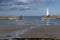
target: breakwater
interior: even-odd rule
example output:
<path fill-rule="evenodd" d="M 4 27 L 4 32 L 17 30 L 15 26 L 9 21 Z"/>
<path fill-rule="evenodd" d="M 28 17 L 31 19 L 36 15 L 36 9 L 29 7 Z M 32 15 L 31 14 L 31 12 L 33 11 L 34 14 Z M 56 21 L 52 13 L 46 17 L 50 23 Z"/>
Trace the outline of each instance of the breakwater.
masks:
<path fill-rule="evenodd" d="M 22 19 L 22 16 L 0 16 L 0 20 L 17 20 Z"/>
<path fill-rule="evenodd" d="M 42 19 L 46 20 L 47 19 L 60 19 L 60 16 L 42 16 Z"/>

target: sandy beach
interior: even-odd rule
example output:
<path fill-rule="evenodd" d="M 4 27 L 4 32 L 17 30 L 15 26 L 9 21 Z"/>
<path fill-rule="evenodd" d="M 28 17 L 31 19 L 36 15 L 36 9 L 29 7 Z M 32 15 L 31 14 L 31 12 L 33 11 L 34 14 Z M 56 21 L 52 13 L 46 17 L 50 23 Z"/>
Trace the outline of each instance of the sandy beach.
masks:
<path fill-rule="evenodd" d="M 30 27 L 32 25 L 0 25 L 0 34 L 2 34 L 12 32 L 20 30 L 26 28 Z"/>
<path fill-rule="evenodd" d="M 24 36 L 27 38 L 27 37 L 30 38 L 47 38 L 52 37 L 50 38 L 57 37 L 55 38 L 60 39 L 60 25 L 53 25 L 55 26 L 51 25 L 47 26 L 48 25 L 44 25 L 42 26 L 41 26 L 34 28 L 28 32 L 23 35 Z"/>
<path fill-rule="evenodd" d="M 60 38 L 60 25 L 53 25 L 55 26 L 51 25 L 47 26 L 48 25 L 0 25 L 0 34 L 8 33 L 20 30 L 24 30 L 25 31 L 21 36 L 25 38 L 47 38 L 51 37 L 54 38 L 52 37 Z"/>

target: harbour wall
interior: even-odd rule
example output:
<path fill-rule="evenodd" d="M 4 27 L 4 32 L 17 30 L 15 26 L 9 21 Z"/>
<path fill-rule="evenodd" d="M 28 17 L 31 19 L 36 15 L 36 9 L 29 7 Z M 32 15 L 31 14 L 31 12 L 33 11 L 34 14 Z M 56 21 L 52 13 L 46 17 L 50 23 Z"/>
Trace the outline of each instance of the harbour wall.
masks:
<path fill-rule="evenodd" d="M 42 19 L 60 19 L 60 16 L 42 16 Z"/>
<path fill-rule="evenodd" d="M 0 20 L 13 20 L 22 19 L 22 16 L 0 16 Z"/>

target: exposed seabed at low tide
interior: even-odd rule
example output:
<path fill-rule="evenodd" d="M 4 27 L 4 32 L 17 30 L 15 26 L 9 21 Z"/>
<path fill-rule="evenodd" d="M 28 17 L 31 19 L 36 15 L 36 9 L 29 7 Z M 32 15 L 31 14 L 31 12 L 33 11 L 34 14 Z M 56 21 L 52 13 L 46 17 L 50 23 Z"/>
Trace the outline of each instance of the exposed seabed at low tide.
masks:
<path fill-rule="evenodd" d="M 4 31 L 2 31 L 2 33 L 4 33 L 5 33 L 0 35 L 0 37 L 12 37 L 12 38 L 16 38 L 17 37 L 17 38 L 40 38 L 41 36 L 42 38 L 47 38 L 52 35 L 52 37 L 56 37 L 56 38 L 59 38 L 60 37 L 60 31 L 59 30 L 60 30 L 60 25 L 20 25 L 18 26 L 18 25 L 15 25 L 15 26 L 14 25 L 8 25 L 8 26 L 5 25 L 4 27 L 7 27 L 7 28 L 5 28 L 5 30 Z M 6 29 L 8 29 L 8 32 L 7 33 L 6 32 L 4 33 L 4 31 L 7 31 Z M 10 28 L 8 28 L 9 26 Z M 45 35 L 47 35 L 46 37 Z M 11 28 L 13 28 L 11 29 Z M 2 30 L 0 29 L 0 30 Z M 12 30 L 12 29 L 14 29 Z M 17 29 L 15 30 L 15 29 Z M 2 27 L 3 27 L 3 26 Z M 21 27 L 22 27 L 22 28 Z M 11 31 L 10 30 L 11 30 Z M 9 32 L 10 31 L 10 32 Z M 1 33 L 1 32 L 0 32 Z"/>

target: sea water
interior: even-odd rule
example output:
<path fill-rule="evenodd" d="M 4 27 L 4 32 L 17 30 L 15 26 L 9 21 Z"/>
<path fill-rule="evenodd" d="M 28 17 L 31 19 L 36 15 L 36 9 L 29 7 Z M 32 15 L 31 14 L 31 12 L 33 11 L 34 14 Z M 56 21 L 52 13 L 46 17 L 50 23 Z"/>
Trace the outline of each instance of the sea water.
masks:
<path fill-rule="evenodd" d="M 60 25 L 60 20 L 44 20 L 43 22 L 42 17 L 43 16 L 23 16 L 21 20 L 0 20 L 0 25 L 18 25 L 25 24 L 38 25 L 47 25 L 45 24 L 54 25 Z"/>
<path fill-rule="evenodd" d="M 60 20 L 47 20 L 43 21 L 41 16 L 23 16 L 21 20 L 0 20 L 0 25 L 20 25 L 25 24 L 23 25 L 28 24 L 33 25 L 33 26 L 23 29 L 14 31 L 9 33 L 4 33 L 3 37 L 4 36 L 9 35 L 13 37 L 18 35 L 22 35 L 26 33 L 27 32 L 28 32 L 34 28 L 40 27 L 37 25 L 60 25 Z M 20 36 L 18 37 L 23 38 L 25 36 Z"/>

